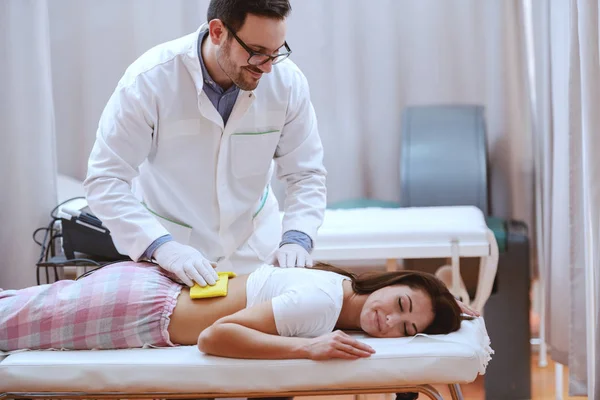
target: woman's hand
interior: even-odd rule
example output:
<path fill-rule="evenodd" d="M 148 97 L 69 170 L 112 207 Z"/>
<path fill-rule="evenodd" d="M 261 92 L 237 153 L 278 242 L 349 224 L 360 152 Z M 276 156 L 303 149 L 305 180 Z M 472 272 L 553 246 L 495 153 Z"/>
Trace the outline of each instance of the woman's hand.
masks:
<path fill-rule="evenodd" d="M 354 339 L 342 331 L 334 331 L 334 332 L 311 339 L 307 347 L 308 357 L 313 360 L 324 360 L 336 358 L 347 359 L 357 359 L 363 357 L 368 357 L 376 352 L 371 347 Z"/>

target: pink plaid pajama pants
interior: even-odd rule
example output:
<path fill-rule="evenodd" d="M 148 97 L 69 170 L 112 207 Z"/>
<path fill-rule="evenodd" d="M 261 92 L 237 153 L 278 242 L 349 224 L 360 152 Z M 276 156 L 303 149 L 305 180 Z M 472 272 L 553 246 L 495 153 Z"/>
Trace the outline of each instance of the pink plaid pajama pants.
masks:
<path fill-rule="evenodd" d="M 171 314 L 175 307 L 182 286 L 172 280 L 157 266 L 146 263 L 125 262 L 106 266 L 77 281 L 66 280 L 19 290 L 0 291 L 0 351 L 7 352 L 23 349 L 114 349 L 153 346 L 158 347 L 173 346 L 167 331 Z"/>

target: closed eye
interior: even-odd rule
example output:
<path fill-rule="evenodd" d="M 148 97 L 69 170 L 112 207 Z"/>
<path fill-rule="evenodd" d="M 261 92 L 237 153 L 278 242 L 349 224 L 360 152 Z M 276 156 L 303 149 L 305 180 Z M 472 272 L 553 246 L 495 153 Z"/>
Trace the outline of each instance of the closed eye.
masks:
<path fill-rule="evenodd" d="M 408 298 L 409 304 L 409 312 L 413 313 L 412 312 L 412 298 L 411 300 L 410 296 L 406 295 L 407 300 Z M 400 308 L 402 312 L 404 311 L 402 303 L 402 296 L 400 296 L 398 301 L 399 303 Z"/>
<path fill-rule="evenodd" d="M 407 326 L 406 321 L 403 325 L 404 331 L 405 336 L 413 336 L 417 335 L 418 331 L 418 330 L 415 324 L 413 322 L 412 326 L 414 330 L 412 334 L 409 335 L 407 328 Z"/>

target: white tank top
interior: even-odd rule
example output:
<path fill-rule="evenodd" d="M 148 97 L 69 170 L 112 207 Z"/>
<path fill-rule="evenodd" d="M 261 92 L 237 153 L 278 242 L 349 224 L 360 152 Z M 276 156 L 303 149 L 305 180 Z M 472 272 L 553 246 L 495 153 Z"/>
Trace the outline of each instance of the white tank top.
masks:
<path fill-rule="evenodd" d="M 341 310 L 343 302 L 343 289 L 342 282 L 350 278 L 332 272 L 305 268 L 281 268 L 268 265 L 263 265 L 249 275 L 247 282 L 247 307 L 271 300 L 278 334 L 282 336 L 307 337 L 316 337 L 333 331 Z"/>

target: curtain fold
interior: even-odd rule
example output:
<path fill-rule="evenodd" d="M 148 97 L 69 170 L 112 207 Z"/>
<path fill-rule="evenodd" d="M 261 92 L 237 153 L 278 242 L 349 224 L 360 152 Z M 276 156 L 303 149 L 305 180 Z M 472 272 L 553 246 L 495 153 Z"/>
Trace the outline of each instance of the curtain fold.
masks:
<path fill-rule="evenodd" d="M 571 256 L 572 264 L 572 306 L 571 343 L 569 363 L 570 385 L 570 394 L 594 396 L 600 370 L 595 369 L 600 356 L 596 347 L 598 311 L 596 307 L 599 288 L 596 276 L 600 267 L 600 257 L 598 245 L 600 206 L 600 161 L 598 157 L 600 150 L 600 115 L 597 108 L 600 103 L 600 74 L 598 8 L 598 3 L 585 0 L 571 0 L 571 76 L 570 84 L 571 138 L 573 146 L 571 153 L 574 157 L 571 172 L 574 181 L 571 192 L 571 202 L 573 221 L 571 232 L 573 243 Z"/>
<path fill-rule="evenodd" d="M 596 110 L 600 100 L 600 79 L 598 15 L 598 3 L 582 0 L 572 0 L 568 2 L 548 2 L 541 0 L 531 0 L 534 44 L 530 57 L 535 61 L 532 74 L 537 148 L 538 212 L 537 216 L 540 238 L 540 272 L 546 288 L 546 315 L 547 339 L 552 359 L 569 367 L 569 394 L 573 396 L 586 396 L 600 398 L 598 390 L 598 291 L 600 214 L 600 161 L 597 156 L 600 151 L 600 113 Z"/>
<path fill-rule="evenodd" d="M 21 288 L 36 284 L 35 265 L 41 249 L 32 241 L 32 234 L 36 228 L 48 225 L 50 221 L 50 212 L 56 204 L 56 152 L 54 132 L 54 109 L 53 105 L 49 34 L 48 3 L 44 0 L 0 1 L 0 53 L 2 57 L 0 64 L 0 120 L 2 124 L 0 154 L 0 220 L 3 224 L 0 234 L 0 288 Z M 44 236 L 41 231 L 39 241 Z"/>
<path fill-rule="evenodd" d="M 533 88 L 535 120 L 535 135 L 537 146 L 537 171 L 539 186 L 537 194 L 540 206 L 537 212 L 539 241 L 538 258 L 541 284 L 545 293 L 544 303 L 546 312 L 541 316 L 544 320 L 541 327 L 544 331 L 552 359 L 564 365 L 568 365 L 569 349 L 569 336 L 564 322 L 570 320 L 571 287 L 564 284 L 570 280 L 570 238 L 569 191 L 564 189 L 569 187 L 570 182 L 569 103 L 568 99 L 569 77 L 569 5 L 565 2 L 548 2 L 544 0 L 533 0 L 531 4 L 533 43 L 531 58 L 533 62 Z"/>

